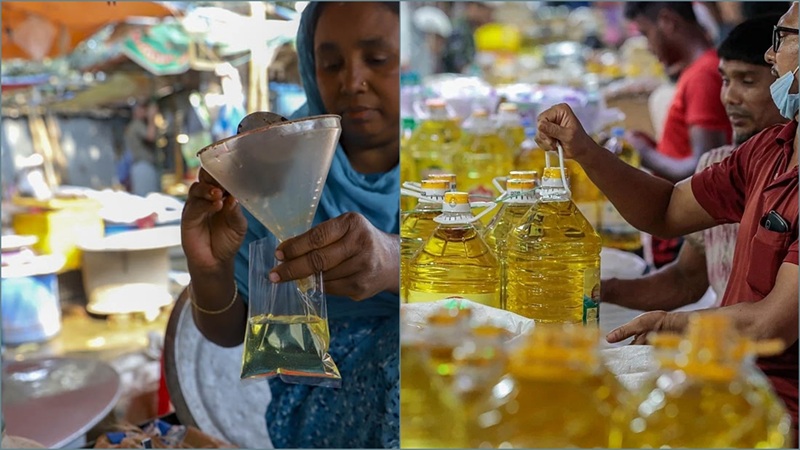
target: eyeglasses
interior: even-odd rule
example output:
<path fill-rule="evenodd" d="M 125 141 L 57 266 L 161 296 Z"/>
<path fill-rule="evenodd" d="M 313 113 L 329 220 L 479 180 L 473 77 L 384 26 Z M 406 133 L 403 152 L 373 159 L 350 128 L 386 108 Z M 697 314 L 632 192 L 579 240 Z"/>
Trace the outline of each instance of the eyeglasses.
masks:
<path fill-rule="evenodd" d="M 777 53 L 780 47 L 782 39 L 786 36 L 781 36 L 781 33 L 786 33 L 791 34 L 798 35 L 799 30 L 795 28 L 784 27 L 778 26 L 774 26 L 773 33 L 772 47 L 773 51 Z"/>

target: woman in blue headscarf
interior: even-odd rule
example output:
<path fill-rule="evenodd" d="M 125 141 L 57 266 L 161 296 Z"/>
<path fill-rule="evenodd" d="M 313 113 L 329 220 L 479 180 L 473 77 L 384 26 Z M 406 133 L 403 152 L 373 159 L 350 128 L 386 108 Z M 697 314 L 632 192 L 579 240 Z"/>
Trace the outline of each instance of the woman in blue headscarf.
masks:
<path fill-rule="evenodd" d="M 293 117 L 332 114 L 342 115 L 342 132 L 311 231 L 281 243 L 275 254 L 282 262 L 269 274 L 272 282 L 288 282 L 322 271 L 327 295 L 332 356 L 342 375 L 342 388 L 335 389 L 289 384 L 271 379 L 272 400 L 266 411 L 268 431 L 275 447 L 395 448 L 399 446 L 399 234 L 399 3 L 310 3 L 303 12 L 296 40 L 307 103 Z M 243 342 L 247 317 L 249 243 L 268 236 L 268 230 L 244 210 L 203 170 L 197 183 L 192 184 L 182 217 L 182 241 L 192 279 L 193 311 L 196 324 L 206 338 L 222 346 L 235 347 Z"/>

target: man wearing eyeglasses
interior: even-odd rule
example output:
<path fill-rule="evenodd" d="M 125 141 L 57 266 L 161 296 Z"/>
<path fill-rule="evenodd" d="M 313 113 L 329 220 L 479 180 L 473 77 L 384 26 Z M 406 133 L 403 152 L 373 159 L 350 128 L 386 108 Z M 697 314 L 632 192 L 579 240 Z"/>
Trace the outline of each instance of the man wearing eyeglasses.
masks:
<path fill-rule="evenodd" d="M 780 339 L 788 348 L 779 356 L 758 358 L 757 363 L 787 407 L 793 422 L 793 446 L 797 446 L 798 402 L 798 138 L 797 132 L 800 97 L 798 90 L 798 2 L 793 2 L 788 12 L 781 17 L 774 32 L 773 43 L 764 56 L 777 79 L 770 88 L 773 101 L 788 123 L 767 128 L 743 144 L 727 159 L 674 185 L 629 166 L 598 145 L 588 136 L 570 108 L 562 104 L 546 110 L 538 118 L 537 142 L 545 150 L 556 150 L 558 141 L 563 147 L 564 155 L 576 160 L 627 221 L 640 230 L 665 237 L 680 236 L 725 223 L 740 223 L 731 276 L 720 307 L 702 311 L 695 314 L 711 312 L 728 315 L 743 335 L 754 340 Z M 618 342 L 634 336 L 634 343 L 644 343 L 652 331 L 684 332 L 690 313 L 654 311 L 643 314 L 608 334 L 607 341 Z"/>
<path fill-rule="evenodd" d="M 674 310 L 694 303 L 701 299 L 711 285 L 718 301 L 714 306 L 719 306 L 729 280 L 739 226 L 733 223 L 718 226 L 687 236 L 676 261 L 641 278 L 628 280 L 616 279 L 602 280 L 601 301 L 643 311 Z M 747 20 L 736 26 L 719 46 L 719 72 L 722 77 L 721 99 L 733 128 L 734 145 L 724 146 L 709 151 L 701 157 L 696 173 L 727 158 L 742 144 L 768 127 L 786 123 L 772 100 L 770 87 L 776 78 L 771 72 L 771 65 L 764 60 L 764 49 L 771 46 L 772 32 L 782 14 L 772 14 Z"/>

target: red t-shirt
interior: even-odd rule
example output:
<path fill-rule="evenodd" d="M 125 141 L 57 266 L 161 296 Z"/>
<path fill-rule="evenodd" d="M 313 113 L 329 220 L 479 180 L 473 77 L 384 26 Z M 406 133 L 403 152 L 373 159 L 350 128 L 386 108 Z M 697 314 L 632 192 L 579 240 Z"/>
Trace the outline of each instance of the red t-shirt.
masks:
<path fill-rule="evenodd" d="M 779 267 L 784 263 L 798 264 L 798 169 L 796 165 L 790 169 L 794 138 L 799 124 L 794 121 L 787 124 L 770 127 L 744 143 L 729 157 L 694 176 L 691 182 L 693 193 L 700 204 L 719 224 L 740 222 L 730 279 L 722 301 L 722 307 L 744 302 L 759 302 L 773 289 Z M 757 365 L 767 375 L 792 416 L 796 431 L 798 421 L 798 344 L 796 341 L 780 356 L 758 359 Z M 783 233 L 768 230 L 761 225 L 760 220 L 774 209 L 789 224 L 789 232 Z"/>
<path fill-rule="evenodd" d="M 699 126 L 713 130 L 726 131 L 729 141 L 732 134 L 732 128 L 720 98 L 722 79 L 718 71 L 719 59 L 714 49 L 710 49 L 685 69 L 681 74 L 678 80 L 675 93 L 667 115 L 661 139 L 657 146 L 658 153 L 677 159 L 690 157 L 692 153 L 689 132 L 690 126 Z"/>

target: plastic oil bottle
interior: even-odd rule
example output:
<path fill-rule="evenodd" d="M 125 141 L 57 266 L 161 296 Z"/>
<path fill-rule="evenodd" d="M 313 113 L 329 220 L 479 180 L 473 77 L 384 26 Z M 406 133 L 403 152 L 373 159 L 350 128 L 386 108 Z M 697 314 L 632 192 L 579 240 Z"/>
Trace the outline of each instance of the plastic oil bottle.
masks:
<path fill-rule="evenodd" d="M 405 117 L 402 119 L 400 149 L 401 153 L 400 163 L 401 179 L 401 184 L 415 180 L 415 175 L 417 171 L 414 165 L 409 143 L 414 131 L 416 127 L 416 120 L 412 117 Z M 401 199 L 401 211 L 408 211 L 413 207 L 414 203 L 411 197 L 402 196 Z"/>
<path fill-rule="evenodd" d="M 605 197 L 599 189 L 590 179 L 582 167 L 575 160 L 566 160 L 565 165 L 570 175 L 570 185 L 573 201 L 595 230 L 601 228 L 601 210 Z"/>
<path fill-rule="evenodd" d="M 525 343 L 509 357 L 509 374 L 493 387 L 492 401 L 485 406 L 481 416 L 497 418 L 492 423 L 486 423 L 484 431 L 493 440 L 493 448 L 608 448 L 613 415 L 619 406 L 620 396 L 624 391 L 615 378 L 603 365 L 598 355 L 599 329 L 569 324 L 538 324 Z"/>
<path fill-rule="evenodd" d="M 506 275 L 506 309 L 539 322 L 599 324 L 600 261 L 601 239 L 571 199 L 565 171 L 557 167 L 550 167 L 545 169 L 541 185 L 538 189 L 538 200 L 516 228 L 507 236 Z"/>
<path fill-rule="evenodd" d="M 426 103 L 429 115 L 426 119 L 422 120 L 416 128 L 407 143 L 415 172 L 412 179 L 417 180 L 427 179 L 431 173 L 453 173 L 452 158 L 460 149 L 461 130 L 456 119 L 450 116 L 445 102 L 441 99 L 428 99 Z"/>
<path fill-rule="evenodd" d="M 452 297 L 462 297 L 496 308 L 500 308 L 500 265 L 496 256 L 483 239 L 473 223 L 497 205 L 492 202 L 470 204 L 469 195 L 463 192 L 447 192 L 445 196 L 441 215 L 433 219 L 439 224 L 429 239 L 417 253 L 407 269 L 407 297 L 409 303 L 434 301 Z M 484 206 L 487 208 L 477 216 L 473 215 L 470 208 L 474 207 Z"/>
<path fill-rule="evenodd" d="M 600 224 L 598 231 L 602 238 L 604 246 L 630 251 L 635 251 L 642 247 L 641 233 L 626 221 L 612 203 L 603 195 L 601 198 L 602 202 Z M 633 146 L 624 139 L 624 128 L 616 127 L 611 130 L 611 136 L 606 143 L 606 148 L 632 167 L 640 168 L 640 156 Z"/>
<path fill-rule="evenodd" d="M 512 168 L 513 161 L 511 151 L 497 133 L 497 130 L 487 111 L 479 108 L 473 112 L 469 119 L 469 129 L 464 134 L 462 141 L 462 150 L 453 157 L 453 167 L 459 182 L 459 189 L 470 194 L 473 199 L 493 200 L 499 194 L 492 185 L 492 181 L 495 176 L 508 173 Z"/>
<path fill-rule="evenodd" d="M 514 168 L 523 171 L 536 171 L 541 175 L 546 165 L 546 151 L 537 145 L 535 140 L 536 132 L 536 128 L 532 127 L 525 130 L 526 138 L 520 146 L 520 152 L 516 155 L 514 163 Z"/>
<path fill-rule="evenodd" d="M 454 411 L 453 416 L 459 413 L 463 419 L 468 448 L 484 448 L 496 440 L 487 431 L 497 419 L 491 415 L 482 415 L 484 405 L 490 402 L 492 397 L 492 386 L 496 385 L 507 372 L 508 356 L 505 341 L 510 337 L 505 329 L 485 323 L 473 326 L 469 335 L 452 353 L 456 368 L 451 390 L 454 394 L 460 411 Z"/>
<path fill-rule="evenodd" d="M 535 192 L 536 182 L 532 180 L 509 179 L 506 183 L 507 190 L 498 200 L 502 205 L 485 232 L 484 237 L 487 243 L 497 256 L 501 265 L 501 301 L 504 305 L 507 268 L 506 263 L 506 240 L 508 235 L 514 227 L 518 225 L 536 201 Z"/>
<path fill-rule="evenodd" d="M 467 326 L 463 314 L 451 314 L 447 311 L 437 311 L 429 317 L 423 329 L 416 329 L 404 322 L 401 331 L 401 432 L 401 448 L 440 448 L 463 447 L 465 442 L 464 421 L 452 416 L 451 412 L 458 409 L 457 400 L 451 391 L 441 388 L 446 383 L 439 377 L 450 376 L 453 369 L 453 349 L 463 341 Z M 448 416 L 453 420 L 441 420 Z"/>
<path fill-rule="evenodd" d="M 515 103 L 504 102 L 499 105 L 496 120 L 498 127 L 500 137 L 506 141 L 506 144 L 511 151 L 514 158 L 521 150 L 522 145 L 526 138 L 526 134 L 522 118 Z"/>
<path fill-rule="evenodd" d="M 422 180 L 421 187 L 423 192 L 416 208 L 404 215 L 400 226 L 401 248 L 401 300 L 405 301 L 407 297 L 406 283 L 407 277 L 406 271 L 409 263 L 413 258 L 418 249 L 426 242 L 438 225 L 433 219 L 441 214 L 444 197 L 450 186 L 450 182 L 446 180 Z"/>
<path fill-rule="evenodd" d="M 753 364 L 754 354 L 778 354 L 783 348 L 782 344 L 773 342 L 753 343 L 738 336 L 731 319 L 723 314 L 701 313 L 692 316 L 686 336 L 680 343 L 672 361 L 661 359 L 662 370 L 633 394 L 625 411 L 622 433 L 624 447 L 633 448 L 649 447 L 732 448 L 781 448 L 790 445 L 790 419 L 781 400 L 777 397 L 763 374 Z"/>

